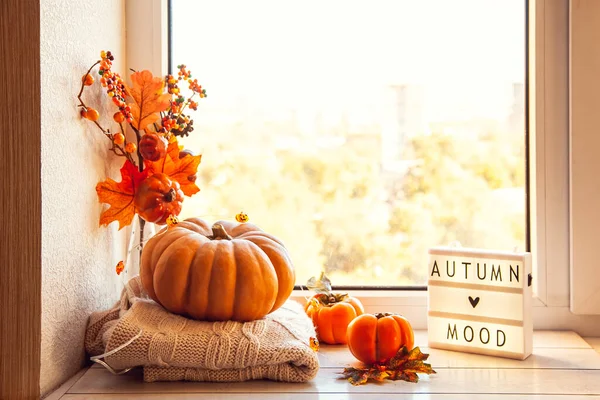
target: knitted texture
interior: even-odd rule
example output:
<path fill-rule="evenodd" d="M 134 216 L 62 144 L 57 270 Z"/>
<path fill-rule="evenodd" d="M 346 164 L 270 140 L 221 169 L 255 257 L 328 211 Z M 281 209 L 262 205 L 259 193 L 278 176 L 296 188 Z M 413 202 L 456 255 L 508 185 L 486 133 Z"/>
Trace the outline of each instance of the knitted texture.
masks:
<path fill-rule="evenodd" d="M 309 338 L 316 336 L 314 327 L 299 303 L 289 300 L 279 309 L 260 320 L 244 323 L 232 321 L 215 322 L 197 321 L 172 314 L 147 297 L 142 287 L 138 276 L 129 281 L 122 293 L 121 300 L 111 310 L 91 314 L 85 338 L 86 351 L 92 355 L 99 355 L 117 348 L 142 332 L 140 337 L 115 353 L 105 358 L 105 362 L 116 370 L 140 366 L 144 366 L 144 380 L 148 382 L 157 381 L 176 381 L 180 380 L 229 382 L 262 379 L 292 382 L 307 382 L 315 376 L 319 368 L 317 353 L 310 349 Z"/>

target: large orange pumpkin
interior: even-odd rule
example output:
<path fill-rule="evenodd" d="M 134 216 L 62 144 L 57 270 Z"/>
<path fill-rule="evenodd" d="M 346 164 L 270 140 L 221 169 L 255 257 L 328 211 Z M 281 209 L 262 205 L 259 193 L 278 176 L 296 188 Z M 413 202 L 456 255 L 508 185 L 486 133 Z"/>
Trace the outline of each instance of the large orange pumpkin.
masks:
<path fill-rule="evenodd" d="M 241 224 L 228 221 L 219 221 L 211 226 L 199 218 L 191 218 L 164 229 L 148 241 L 143 249 L 140 270 L 142 283 L 149 296 L 171 312 L 200 320 L 219 321 L 231 320 L 240 321 L 250 321 L 259 319 L 279 308 L 289 298 L 295 283 L 295 272 L 287 251 L 279 240 L 250 223 Z"/>
<path fill-rule="evenodd" d="M 358 316 L 364 314 L 364 309 L 359 300 L 346 294 L 330 293 L 318 293 L 311 297 L 305 306 L 305 310 L 307 314 L 313 321 L 319 341 L 329 344 L 347 344 L 347 328 L 351 321 Z"/>
<path fill-rule="evenodd" d="M 364 314 L 356 318 L 349 324 L 347 332 L 348 342 L 348 346 L 352 354 L 359 360 L 366 364 L 381 363 L 385 363 L 395 355 L 402 346 L 406 346 L 409 351 L 414 347 L 414 333 L 412 327 L 407 319 L 399 315 L 387 313 L 380 313 L 376 314 Z"/>

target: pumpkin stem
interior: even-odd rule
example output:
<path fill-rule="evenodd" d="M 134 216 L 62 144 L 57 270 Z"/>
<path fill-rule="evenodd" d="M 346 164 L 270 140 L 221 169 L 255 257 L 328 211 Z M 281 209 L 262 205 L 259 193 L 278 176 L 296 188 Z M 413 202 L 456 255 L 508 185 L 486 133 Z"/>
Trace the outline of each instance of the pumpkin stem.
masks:
<path fill-rule="evenodd" d="M 175 199 L 176 195 L 176 192 L 174 188 L 171 188 L 168 193 L 167 192 L 164 196 L 165 201 L 167 202 L 171 202 Z"/>
<path fill-rule="evenodd" d="M 209 239 L 214 240 L 221 240 L 219 239 L 227 240 L 231 240 L 233 239 L 226 231 L 224 227 L 220 224 L 213 224 L 212 229 L 213 235 L 209 237 Z"/>
<path fill-rule="evenodd" d="M 391 313 L 386 312 L 384 313 L 379 313 L 375 314 L 375 317 L 378 319 L 389 316 L 394 315 Z"/>
<path fill-rule="evenodd" d="M 332 306 L 347 299 L 348 295 L 347 293 L 337 293 L 330 292 L 326 293 L 318 293 L 313 297 L 322 305 L 328 307 Z"/>

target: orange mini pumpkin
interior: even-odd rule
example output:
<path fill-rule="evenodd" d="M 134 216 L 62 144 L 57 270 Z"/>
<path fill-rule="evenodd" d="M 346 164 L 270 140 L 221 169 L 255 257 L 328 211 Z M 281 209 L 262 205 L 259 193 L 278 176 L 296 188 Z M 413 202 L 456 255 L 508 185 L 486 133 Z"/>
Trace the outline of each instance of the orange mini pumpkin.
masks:
<path fill-rule="evenodd" d="M 149 222 L 162 225 L 166 223 L 168 217 L 171 215 L 177 216 L 181 212 L 182 204 L 184 197 L 183 193 L 178 182 L 172 180 L 165 174 L 154 174 L 144 179 L 136 191 L 134 199 L 134 205 L 139 215 L 145 220 Z"/>
<path fill-rule="evenodd" d="M 364 308 L 359 300 L 347 294 L 336 293 L 332 293 L 331 282 L 322 272 L 318 281 L 313 278 L 306 284 L 308 288 L 319 292 L 312 296 L 304 307 L 307 314 L 312 320 L 315 327 L 319 341 L 329 344 L 347 344 L 347 336 L 346 331 L 349 324 L 354 318 L 364 313 Z"/>
<path fill-rule="evenodd" d="M 412 327 L 407 319 L 399 315 L 388 313 L 380 313 L 376 314 L 364 314 L 356 318 L 349 324 L 347 332 L 348 340 L 348 346 L 352 354 L 359 360 L 366 364 L 381 363 L 385 363 L 395 355 L 402 346 L 406 346 L 409 351 L 414 347 L 414 333 Z"/>
<path fill-rule="evenodd" d="M 147 242 L 142 252 L 140 274 L 143 286 L 150 297 L 171 312 L 200 320 L 219 321 L 233 320 L 238 321 L 250 321 L 259 319 L 279 308 L 289 298 L 295 283 L 295 271 L 286 249 L 278 239 L 250 223 L 241 224 L 228 221 L 219 221 L 211 226 L 199 218 L 190 218 L 162 230 Z"/>

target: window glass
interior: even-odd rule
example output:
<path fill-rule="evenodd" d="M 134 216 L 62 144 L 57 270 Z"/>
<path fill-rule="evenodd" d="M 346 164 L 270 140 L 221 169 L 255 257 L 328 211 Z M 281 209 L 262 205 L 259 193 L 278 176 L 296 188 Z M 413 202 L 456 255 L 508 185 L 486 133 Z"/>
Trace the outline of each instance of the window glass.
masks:
<path fill-rule="evenodd" d="M 284 241 L 296 266 L 298 285 L 324 269 L 336 285 L 424 285 L 427 278 L 427 248 L 459 241 L 463 246 L 504 250 L 525 247 L 527 224 L 525 217 L 525 0 L 463 0 L 287 1 L 265 0 L 241 1 L 171 0 L 171 67 L 185 63 L 208 92 L 193 115 L 195 130 L 181 141 L 190 149 L 200 149 L 203 155 L 199 171 L 200 194 L 185 200 L 182 216 L 200 216 L 211 220 L 232 217 L 243 209 L 252 221 Z"/>

